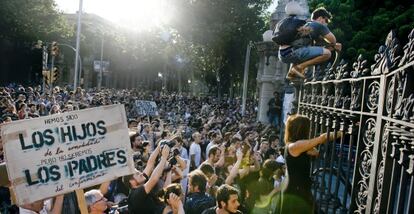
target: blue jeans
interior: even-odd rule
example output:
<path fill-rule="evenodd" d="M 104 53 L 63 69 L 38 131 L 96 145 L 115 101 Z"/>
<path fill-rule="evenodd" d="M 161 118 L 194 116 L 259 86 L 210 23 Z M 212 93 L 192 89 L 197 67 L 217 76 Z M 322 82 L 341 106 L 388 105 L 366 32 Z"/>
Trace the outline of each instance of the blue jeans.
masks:
<path fill-rule="evenodd" d="M 323 55 L 323 47 L 315 46 L 307 46 L 303 47 L 297 48 L 292 47 L 280 50 L 279 48 L 279 58 L 282 62 L 287 63 L 299 64 L 303 62 L 307 61 L 313 58 Z"/>
<path fill-rule="evenodd" d="M 270 114 L 269 117 L 269 122 L 272 126 L 277 127 L 279 126 L 280 120 L 280 115 L 276 114 Z"/>

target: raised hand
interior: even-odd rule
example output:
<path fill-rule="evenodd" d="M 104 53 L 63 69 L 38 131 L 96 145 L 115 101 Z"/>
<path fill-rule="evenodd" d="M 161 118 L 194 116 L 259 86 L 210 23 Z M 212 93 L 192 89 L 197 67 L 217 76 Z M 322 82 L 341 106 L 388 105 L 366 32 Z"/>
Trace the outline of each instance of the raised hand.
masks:
<path fill-rule="evenodd" d="M 335 132 L 330 132 L 329 135 L 329 141 L 331 142 L 336 140 L 337 139 L 341 138 L 343 136 L 343 132 L 342 131 L 338 131 L 337 130 L 336 135 L 335 137 Z"/>
<path fill-rule="evenodd" d="M 261 162 L 262 160 L 262 158 L 259 152 L 255 152 L 254 155 L 255 160 Z"/>
<path fill-rule="evenodd" d="M 183 206 L 181 201 L 180 197 L 173 193 L 170 193 L 169 195 L 169 199 L 167 199 L 168 204 L 170 204 L 170 206 L 171 206 L 173 210 L 178 210 Z"/>
<path fill-rule="evenodd" d="M 210 187 L 214 185 L 216 182 L 218 178 L 219 177 L 215 174 L 213 174 L 210 178 L 208 182 L 208 183 Z"/>
<path fill-rule="evenodd" d="M 341 51 L 342 49 L 342 44 L 341 43 L 337 43 L 334 45 L 334 49 L 338 51 Z"/>
<path fill-rule="evenodd" d="M 164 158 L 168 158 L 170 150 L 169 146 L 164 146 L 162 150 L 162 157 Z"/>
<path fill-rule="evenodd" d="M 243 158 L 243 154 L 241 150 L 239 150 L 241 149 L 237 150 L 236 154 L 237 160 L 241 160 Z"/>

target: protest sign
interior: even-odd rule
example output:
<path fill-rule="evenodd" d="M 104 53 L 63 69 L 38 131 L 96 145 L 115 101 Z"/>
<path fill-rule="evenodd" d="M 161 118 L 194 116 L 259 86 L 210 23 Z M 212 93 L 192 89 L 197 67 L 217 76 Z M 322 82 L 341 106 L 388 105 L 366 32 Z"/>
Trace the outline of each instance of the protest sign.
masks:
<path fill-rule="evenodd" d="M 137 115 L 144 115 L 157 116 L 158 114 L 157 106 L 155 102 L 154 101 L 136 100 L 135 103 L 135 110 Z"/>
<path fill-rule="evenodd" d="M 134 173 L 134 166 L 128 133 L 125 110 L 123 105 L 112 105 L 101 107 L 52 115 L 33 119 L 16 121 L 2 126 L 1 133 L 3 141 L 8 175 L 16 194 L 17 204 L 21 205 L 99 184 L 117 177 Z"/>

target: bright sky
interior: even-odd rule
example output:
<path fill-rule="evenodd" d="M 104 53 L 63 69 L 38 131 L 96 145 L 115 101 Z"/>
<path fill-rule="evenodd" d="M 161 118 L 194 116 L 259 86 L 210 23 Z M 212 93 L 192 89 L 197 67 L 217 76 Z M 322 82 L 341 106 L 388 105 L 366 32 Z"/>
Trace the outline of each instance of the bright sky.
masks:
<path fill-rule="evenodd" d="M 83 11 L 87 13 L 92 13 L 119 24 L 130 27 L 136 30 L 144 29 L 148 27 L 161 25 L 163 23 L 168 23 L 170 19 L 173 15 L 173 11 L 170 11 L 168 5 L 168 0 L 83 0 Z M 79 0 L 55 0 L 58 6 L 58 8 L 66 13 L 76 13 L 79 7 Z M 273 12 L 276 6 L 277 0 L 274 0 L 268 11 Z"/>
<path fill-rule="evenodd" d="M 114 22 L 137 29 L 137 30 L 152 26 L 157 26 L 163 23 L 167 23 L 172 15 L 172 12 L 168 10 L 168 0 L 83 0 L 83 11 L 87 13 L 92 13 Z M 76 13 L 79 7 L 79 0 L 55 0 L 59 9 L 67 13 Z"/>

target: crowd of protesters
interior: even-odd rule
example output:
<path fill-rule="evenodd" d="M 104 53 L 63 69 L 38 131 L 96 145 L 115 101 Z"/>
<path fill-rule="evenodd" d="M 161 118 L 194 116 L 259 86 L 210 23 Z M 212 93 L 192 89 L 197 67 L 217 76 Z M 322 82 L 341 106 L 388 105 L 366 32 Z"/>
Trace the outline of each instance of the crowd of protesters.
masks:
<path fill-rule="evenodd" d="M 241 110 L 241 100 L 228 98 L 200 97 L 183 94 L 150 92 L 136 89 L 129 90 L 105 89 L 98 91 L 94 89 L 86 90 L 79 88 L 72 90 L 56 87 L 48 93 L 42 93 L 39 88 L 17 86 L 0 88 L 0 124 L 22 119 L 26 119 L 111 104 L 124 104 L 127 114 L 130 141 L 136 170 L 135 174 L 104 183 L 97 187 L 85 190 L 85 198 L 89 213 L 185 213 L 189 214 L 232 213 L 275 213 L 280 205 L 278 198 L 285 176 L 284 148 L 281 143 L 278 130 L 270 124 L 266 126 L 256 121 L 256 104 L 252 101 L 247 102 L 246 113 L 242 117 Z M 48 204 L 53 213 L 80 213 L 75 195 L 70 193 L 55 198 L 19 207 L 20 213 L 42 213 Z M 158 108 L 158 115 L 137 115 L 135 100 L 155 101 Z M 6 206 L 13 214 L 8 187 L 1 187 L 2 210 Z M 307 151 L 297 145 L 288 151 L 296 157 Z M 2 147 L 0 142 L 0 162 L 4 161 Z"/>

